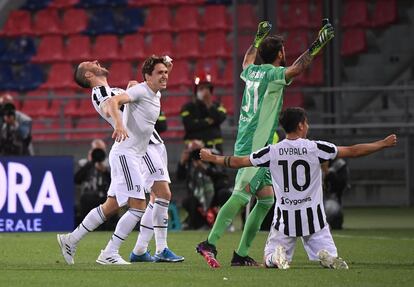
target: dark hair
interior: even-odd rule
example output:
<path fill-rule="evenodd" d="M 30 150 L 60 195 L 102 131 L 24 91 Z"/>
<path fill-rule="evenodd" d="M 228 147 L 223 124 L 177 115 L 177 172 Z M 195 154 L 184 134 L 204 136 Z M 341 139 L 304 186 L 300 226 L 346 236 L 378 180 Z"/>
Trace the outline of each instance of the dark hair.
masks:
<path fill-rule="evenodd" d="M 90 82 L 85 76 L 86 71 L 85 68 L 81 67 L 80 63 L 75 69 L 74 75 L 74 79 L 75 81 L 80 87 L 85 88 L 89 88 L 91 87 L 91 83 Z"/>
<path fill-rule="evenodd" d="M 283 36 L 273 35 L 264 39 L 260 45 L 258 49 L 258 52 L 260 56 L 265 64 L 272 64 L 276 59 L 278 54 L 282 49 L 284 43 Z"/>
<path fill-rule="evenodd" d="M 144 62 L 142 66 L 142 74 L 144 82 L 146 80 L 145 75 L 146 74 L 151 75 L 156 65 L 161 63 L 165 65 L 164 58 L 153 55 L 151 57 L 147 58 Z"/>
<path fill-rule="evenodd" d="M 293 108 L 288 108 L 284 111 L 281 114 L 279 118 L 279 122 L 281 126 L 282 126 L 286 133 L 290 133 L 296 131 L 298 127 L 299 123 L 302 123 L 307 119 L 306 112 L 303 108 L 297 107 L 291 107 Z"/>
<path fill-rule="evenodd" d="M 210 93 L 212 94 L 214 90 L 214 87 L 212 83 L 211 82 L 203 81 L 199 83 L 200 84 L 195 85 L 195 93 L 196 93 L 198 89 L 202 88 L 206 88 L 209 89 Z"/>

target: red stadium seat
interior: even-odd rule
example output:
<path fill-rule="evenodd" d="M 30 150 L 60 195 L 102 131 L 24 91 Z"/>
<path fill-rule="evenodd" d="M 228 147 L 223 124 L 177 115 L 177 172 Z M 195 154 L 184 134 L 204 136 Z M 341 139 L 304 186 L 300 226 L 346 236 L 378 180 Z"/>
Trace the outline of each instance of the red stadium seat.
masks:
<path fill-rule="evenodd" d="M 189 70 L 188 62 L 185 60 L 178 60 L 174 62 L 173 72 L 169 75 L 168 84 L 169 87 L 188 86 L 192 85 L 192 81 L 190 77 Z"/>
<path fill-rule="evenodd" d="M 53 34 L 60 34 L 61 32 L 60 21 L 58 13 L 56 9 L 43 9 L 45 10 L 41 10 L 36 13 L 35 20 L 33 24 L 33 29 L 34 33 L 38 35 Z"/>
<path fill-rule="evenodd" d="M 90 40 L 88 36 L 80 35 L 76 35 L 68 38 L 67 45 L 66 45 L 64 54 L 66 59 L 69 61 L 79 62 L 92 59 L 91 58 L 91 47 Z"/>
<path fill-rule="evenodd" d="M 46 83 L 42 84 L 40 88 L 44 89 L 67 88 L 77 89 L 77 86 L 73 79 L 73 73 L 74 71 L 71 64 L 63 63 L 60 63 L 52 65 L 49 71 L 49 75 L 47 80 Z"/>
<path fill-rule="evenodd" d="M 110 71 L 109 78 L 108 78 L 111 85 L 111 86 L 126 89 L 128 82 L 128 81 L 136 79 L 135 78 L 130 62 L 113 62 L 109 70 Z"/>
<path fill-rule="evenodd" d="M 210 32 L 206 34 L 203 47 L 202 48 L 202 56 L 208 58 L 214 58 L 219 57 L 226 58 L 231 57 L 231 49 L 229 45 L 228 45 L 226 32 L 222 31 L 213 31 L 215 32 Z"/>
<path fill-rule="evenodd" d="M 38 63 L 51 62 L 59 61 L 63 60 L 63 52 L 64 48 L 63 43 L 63 38 L 60 36 L 57 35 L 53 36 L 47 36 L 43 37 L 39 45 L 37 50 L 37 54 L 32 58 L 32 62 L 40 62 Z"/>
<path fill-rule="evenodd" d="M 56 121 L 44 120 L 39 119 L 39 120 L 33 122 L 32 127 L 33 133 L 33 137 L 34 141 L 47 141 L 64 140 L 64 137 L 65 133 L 61 130 L 64 129 L 71 129 L 72 127 L 71 122 L 69 121 L 65 121 L 63 126 L 61 126 L 60 122 Z"/>
<path fill-rule="evenodd" d="M 46 113 L 49 105 L 49 101 L 46 99 L 33 99 L 37 97 L 31 97 L 31 99 L 28 99 L 23 102 L 23 106 L 21 110 L 23 112 L 34 118 L 44 117 Z"/>
<path fill-rule="evenodd" d="M 226 30 L 224 31 L 230 30 L 229 22 L 230 16 L 228 15 L 226 6 L 222 5 L 213 5 L 209 6 L 206 6 L 205 10 L 204 15 L 202 18 L 201 25 L 202 29 L 207 30 Z"/>
<path fill-rule="evenodd" d="M 196 6 L 180 6 L 177 10 L 173 23 L 172 28 L 173 26 L 174 30 L 178 32 L 183 31 L 196 31 L 200 30 L 199 21 L 200 16 L 198 12 L 198 7 Z"/>
<path fill-rule="evenodd" d="M 88 21 L 88 17 L 85 10 L 81 9 L 70 9 L 65 11 L 61 25 L 62 31 L 65 35 L 72 34 L 77 34 L 82 32 L 87 29 Z"/>
<path fill-rule="evenodd" d="M 250 35 L 239 35 L 238 37 L 237 50 L 238 56 L 244 56 L 244 55 L 250 46 L 252 45 L 253 41 L 254 38 Z M 233 38 L 229 43 L 232 48 L 233 46 Z"/>
<path fill-rule="evenodd" d="M 252 30 L 256 30 L 257 28 L 258 22 L 258 18 L 255 10 L 253 5 L 249 4 L 241 4 L 237 6 L 237 10 L 238 20 L 239 29 Z"/>
<path fill-rule="evenodd" d="M 178 34 L 174 48 L 174 52 L 173 54 L 175 58 L 180 58 L 191 59 L 198 58 L 201 56 L 200 49 L 200 41 L 199 36 L 197 32 L 187 32 L 183 33 L 183 32 Z"/>
<path fill-rule="evenodd" d="M 233 61 L 227 61 L 226 65 L 225 66 L 223 75 L 221 84 L 225 86 L 232 86 L 234 83 L 233 75 L 234 71 L 234 68 Z"/>
<path fill-rule="evenodd" d="M 31 15 L 29 11 L 17 10 L 16 11 L 12 11 L 9 15 L 1 33 L 2 35 L 9 36 L 17 36 L 30 35 L 33 33 L 32 30 Z"/>
<path fill-rule="evenodd" d="M 307 3 L 294 3 L 296 4 L 291 4 L 289 7 L 289 16 L 288 16 L 291 21 L 290 22 L 289 28 L 308 28 L 310 24 L 310 13 L 309 15 L 310 5 Z"/>
<path fill-rule="evenodd" d="M 173 116 L 177 116 L 179 115 L 181 110 L 184 105 L 185 104 L 191 100 L 191 97 L 187 96 L 167 96 L 162 98 L 162 104 L 161 102 L 162 111 L 166 114 L 167 118 Z"/>
<path fill-rule="evenodd" d="M 371 26 L 374 27 L 382 27 L 393 23 L 397 20 L 398 14 L 398 12 L 396 0 L 377 0 L 374 12 L 371 19 Z"/>
<path fill-rule="evenodd" d="M 119 57 L 119 44 L 118 39 L 116 35 L 100 35 L 102 36 L 97 36 L 96 39 L 94 46 L 92 48 L 92 53 L 93 57 L 101 61 L 108 61 L 117 60 Z"/>
<path fill-rule="evenodd" d="M 70 133 L 67 136 L 68 139 L 86 139 L 84 138 L 91 139 L 99 138 L 102 139 L 111 136 L 111 134 L 109 130 L 110 129 L 110 125 L 104 122 L 91 120 L 92 119 L 84 119 L 80 118 L 78 122 L 76 128 Z M 81 131 L 84 130 L 83 132 Z"/>
<path fill-rule="evenodd" d="M 294 93 L 290 92 L 286 92 L 283 98 L 283 108 L 292 107 L 303 107 L 304 105 L 304 97 L 302 93 L 296 92 Z"/>
<path fill-rule="evenodd" d="M 171 22 L 171 15 L 170 10 L 168 7 L 162 6 L 156 6 L 149 8 L 149 11 L 146 17 L 144 26 L 141 31 L 149 32 L 150 33 L 160 31 L 168 31 L 168 32 L 172 31 Z"/>
<path fill-rule="evenodd" d="M 349 29 L 344 32 L 343 35 L 341 49 L 341 55 L 346 56 L 353 55 L 357 54 L 366 50 L 367 46 L 365 32 L 363 29 Z"/>
<path fill-rule="evenodd" d="M 149 55 L 153 54 L 162 56 L 163 55 L 172 55 L 173 47 L 173 41 L 171 33 L 164 32 L 166 33 L 157 33 L 152 35 L 150 44 L 146 46 L 146 54 Z"/>
<path fill-rule="evenodd" d="M 345 28 L 346 27 L 364 27 L 368 26 L 369 22 L 368 17 L 368 9 L 366 1 L 354 0 L 350 0 L 352 1 L 347 1 L 345 2 L 344 13 L 342 17 L 341 26 Z"/>
<path fill-rule="evenodd" d="M 46 100 L 49 95 L 48 91 L 43 90 L 39 89 L 41 90 L 36 90 L 30 91 L 26 93 L 25 100 L 30 99 L 35 99 L 41 97 Z"/>
<path fill-rule="evenodd" d="M 74 6 L 81 0 L 53 0 L 49 5 L 50 8 L 69 8 Z"/>
<path fill-rule="evenodd" d="M 65 117 L 73 117 L 80 116 L 79 100 L 75 99 L 74 100 L 70 100 L 65 103 L 64 106 L 64 113 Z"/>
<path fill-rule="evenodd" d="M 92 103 L 90 98 L 86 98 L 88 99 L 84 99 L 80 100 L 80 102 L 78 114 L 81 117 L 97 117 L 99 116 Z"/>
<path fill-rule="evenodd" d="M 145 58 L 146 57 L 145 48 L 145 43 L 144 38 L 142 34 L 134 34 L 130 35 L 126 35 L 123 39 L 122 46 L 121 44 L 119 59 L 122 60 L 140 60 Z"/>
<path fill-rule="evenodd" d="M 320 28 L 322 24 L 321 19 L 323 19 L 323 0 L 315 0 L 314 3 L 313 9 L 310 10 L 310 27 L 315 28 Z"/>
<path fill-rule="evenodd" d="M 290 31 L 288 36 L 285 41 L 285 51 L 288 55 L 293 57 L 302 53 L 308 48 L 308 35 L 306 31 L 297 30 L 299 31 L 294 30 L 296 31 Z"/>

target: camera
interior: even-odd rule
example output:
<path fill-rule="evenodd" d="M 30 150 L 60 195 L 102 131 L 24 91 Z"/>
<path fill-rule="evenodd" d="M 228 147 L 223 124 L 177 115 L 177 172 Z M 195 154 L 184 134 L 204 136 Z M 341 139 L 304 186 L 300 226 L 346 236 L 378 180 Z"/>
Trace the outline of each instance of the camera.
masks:
<path fill-rule="evenodd" d="M 105 160 L 106 156 L 106 152 L 102 149 L 98 148 L 96 148 L 92 150 L 91 154 L 92 162 L 96 163 L 97 162 L 101 162 Z"/>

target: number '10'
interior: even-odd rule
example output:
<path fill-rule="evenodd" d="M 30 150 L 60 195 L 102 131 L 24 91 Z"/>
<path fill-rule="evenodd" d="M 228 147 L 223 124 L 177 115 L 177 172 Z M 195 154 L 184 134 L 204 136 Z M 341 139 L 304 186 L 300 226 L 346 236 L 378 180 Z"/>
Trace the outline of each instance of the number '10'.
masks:
<path fill-rule="evenodd" d="M 309 187 L 310 183 L 310 168 L 309 163 L 303 160 L 297 160 L 292 163 L 291 168 L 291 172 L 292 184 L 294 188 L 298 191 L 303 191 L 307 189 Z M 277 165 L 281 165 L 283 169 L 283 173 L 284 189 L 283 187 L 284 192 L 289 192 L 289 181 L 290 175 L 289 177 L 288 161 L 286 160 L 279 160 Z M 302 166 L 304 167 L 305 179 L 305 183 L 302 185 L 298 184 L 297 173 L 298 166 Z"/>

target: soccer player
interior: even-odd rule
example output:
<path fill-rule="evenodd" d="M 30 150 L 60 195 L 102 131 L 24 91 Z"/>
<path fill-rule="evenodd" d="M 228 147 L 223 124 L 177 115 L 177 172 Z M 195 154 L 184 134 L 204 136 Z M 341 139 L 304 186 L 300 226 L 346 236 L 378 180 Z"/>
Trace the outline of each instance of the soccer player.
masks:
<path fill-rule="evenodd" d="M 283 104 L 283 94 L 285 87 L 291 83 L 292 79 L 300 74 L 309 66 L 313 59 L 334 35 L 333 28 L 328 22 L 319 32 L 318 37 L 308 50 L 307 50 L 290 66 L 286 68 L 285 51 L 282 38 L 278 36 L 267 36 L 272 26 L 268 21 L 260 22 L 253 44 L 246 52 L 243 63 L 243 71 L 240 78 L 247 83 L 243 96 L 238 128 L 238 133 L 235 145 L 235 155 L 241 156 L 248 155 L 252 152 L 271 143 L 277 127 L 277 119 Z M 212 268 L 221 267 L 216 258 L 217 254 L 216 244 L 237 213 L 248 203 L 254 194 L 257 199 L 257 203 L 247 218 L 240 243 L 232 258 L 231 266 L 254 266 L 259 265 L 254 259 L 248 256 L 249 249 L 266 215 L 274 202 L 272 186 L 269 170 L 261 167 L 247 167 L 238 171 L 232 196 L 220 210 L 215 223 L 206 241 L 199 243 L 196 248 L 197 252 L 201 254 Z M 253 65 L 258 52 L 264 64 L 260 65 Z"/>
<path fill-rule="evenodd" d="M 96 261 L 101 264 L 130 264 L 121 257 L 118 252 L 122 243 L 140 220 L 144 213 L 146 205 L 145 194 L 146 185 L 142 165 L 142 157 L 146 154 L 147 147 L 154 130 L 155 123 L 160 113 L 160 90 L 166 88 L 168 77 L 168 67 L 163 58 L 151 56 L 144 63 L 142 69 L 145 81 L 113 96 L 107 81 L 109 71 L 100 65 L 98 61 L 84 62 L 79 65 L 75 72 L 75 80 L 81 87 L 92 88 L 92 100 L 100 115 L 108 120 L 114 128 L 114 132 L 112 136 L 116 141 L 112 147 L 109 156 L 109 161 L 111 168 L 111 184 L 108 191 L 108 197 L 105 203 L 91 210 L 79 226 L 71 233 L 64 235 L 59 233 L 57 237 L 63 256 L 68 264 L 74 264 L 73 258 L 78 243 L 87 233 L 94 230 L 109 217 L 118 211 L 121 206 L 128 205 L 129 209 L 119 220 L 114 233 L 111 239 Z"/>
<path fill-rule="evenodd" d="M 305 112 L 302 108 L 288 108 L 281 114 L 280 123 L 286 132 L 286 139 L 276 144 L 267 146 L 247 156 L 221 156 L 213 155 L 210 150 L 203 149 L 200 153 L 202 160 L 234 168 L 250 167 L 252 166 L 268 168 L 271 174 L 276 201 L 273 222 L 264 251 L 265 266 L 271 268 L 287 269 L 292 259 L 295 247 L 296 238 L 301 237 L 305 249 L 310 260 L 319 260 L 322 266 L 335 269 L 348 269 L 348 266 L 344 260 L 338 257 L 337 250 L 327 223 L 323 203 L 323 197 L 321 163 L 336 158 L 361 157 L 395 145 L 397 141 L 396 135 L 392 134 L 382 140 L 370 143 L 359 144 L 350 146 L 335 146 L 334 144 L 322 141 L 314 141 L 306 139 L 309 126 Z"/>

